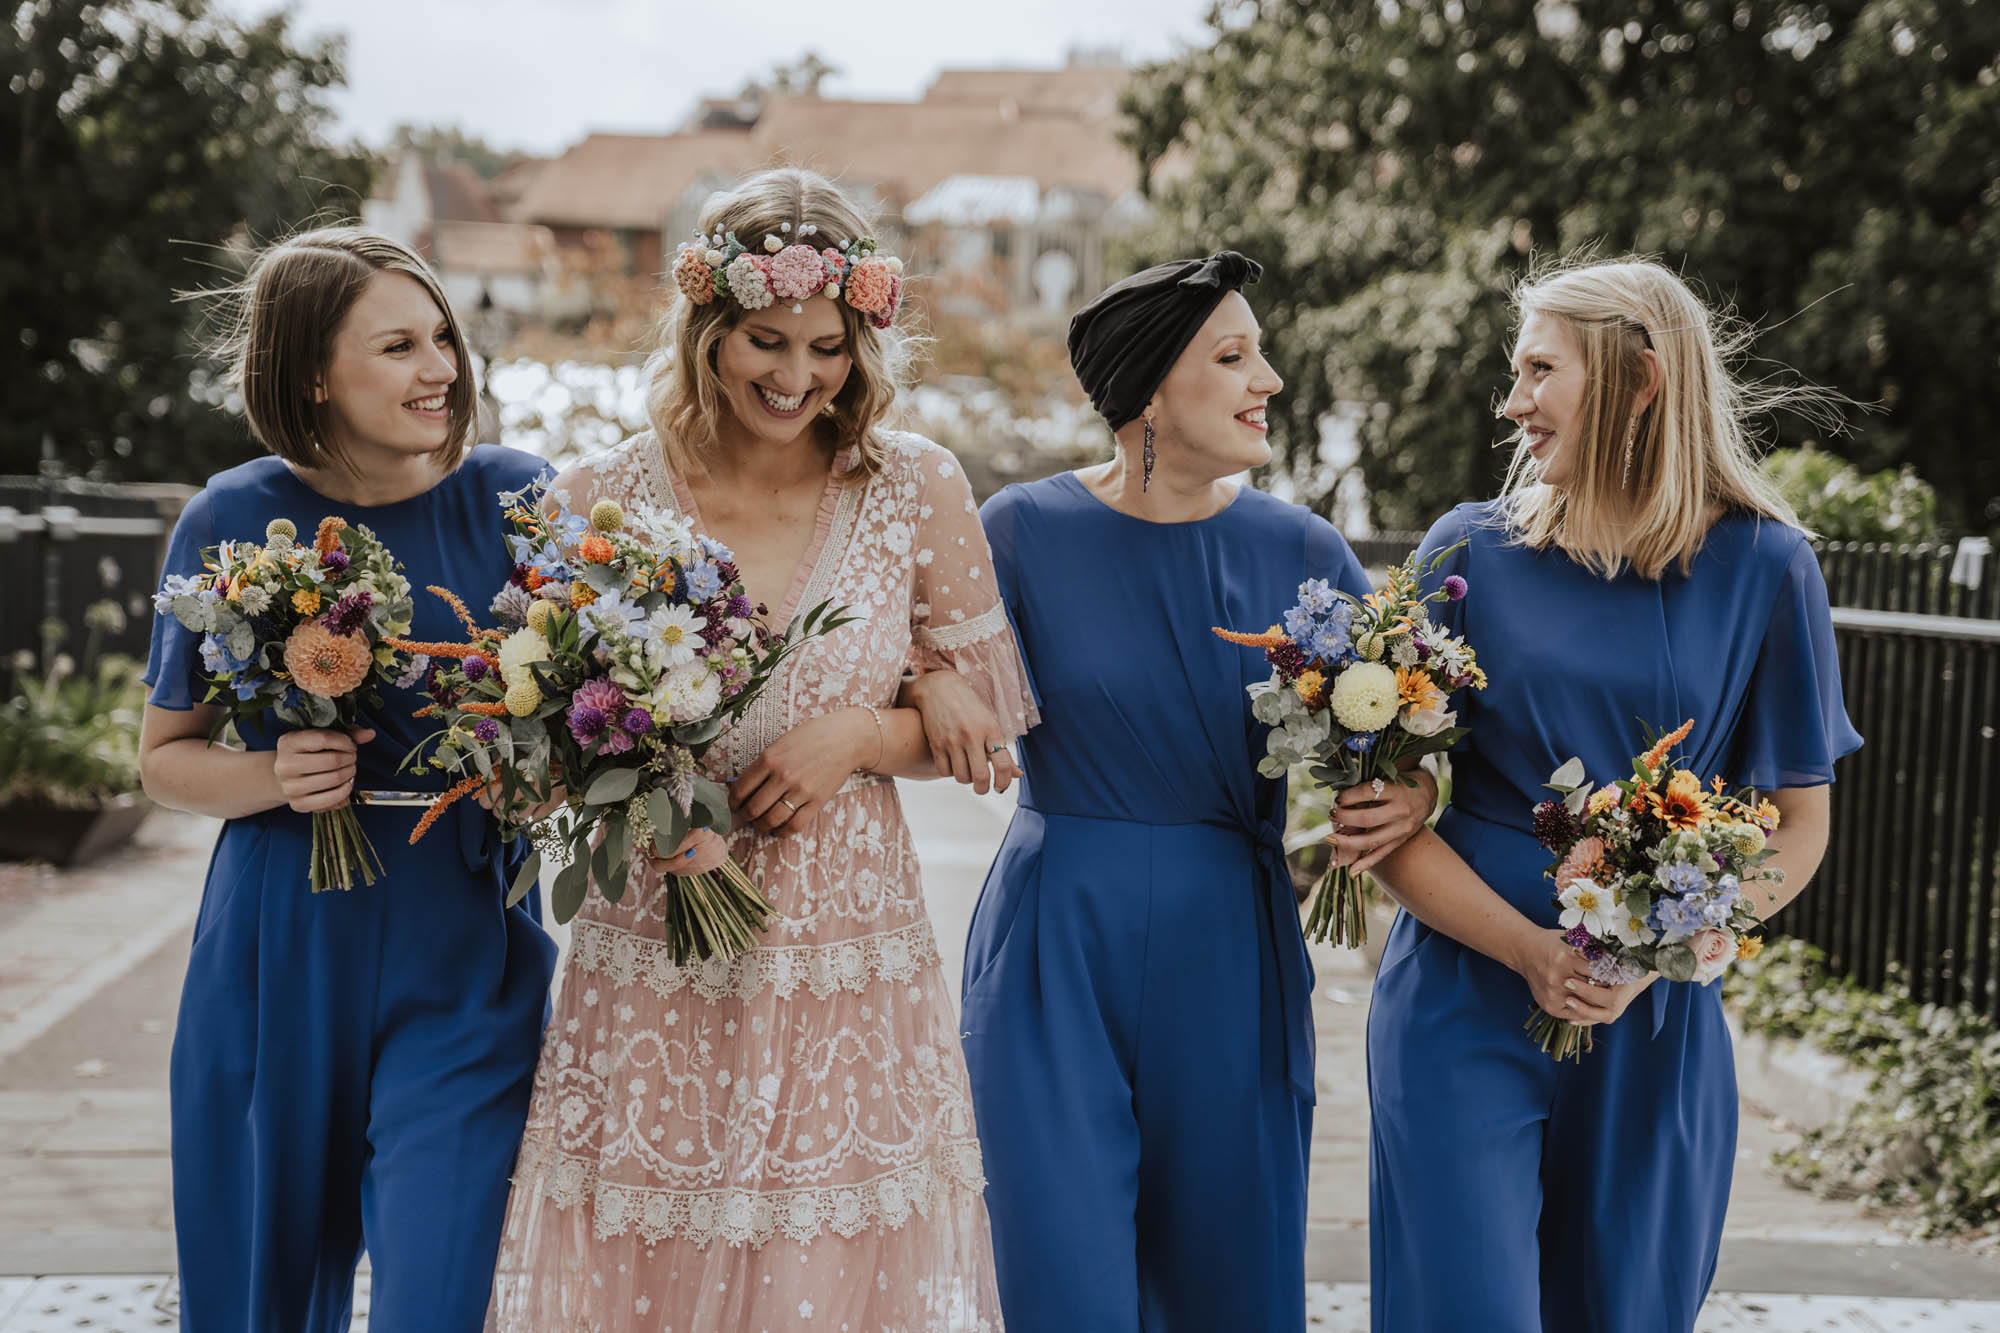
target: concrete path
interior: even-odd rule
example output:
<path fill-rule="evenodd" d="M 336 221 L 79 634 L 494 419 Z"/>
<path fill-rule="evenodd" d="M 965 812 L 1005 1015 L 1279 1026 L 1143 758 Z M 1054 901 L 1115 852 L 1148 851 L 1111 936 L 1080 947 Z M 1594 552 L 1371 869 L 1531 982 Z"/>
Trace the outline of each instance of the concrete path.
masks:
<path fill-rule="evenodd" d="M 162 813 L 150 820 L 134 846 L 99 864 L 69 873 L 0 865 L 0 1332 L 176 1328 L 170 1283 L 173 1257 L 165 1086 L 172 1022 L 214 823 Z M 1789 1189 L 1761 1164 L 1789 1136 L 1782 1125 L 1747 1107 L 1718 1290 L 1703 1318 L 1702 1333 L 1772 1330 L 2000 1329 L 2000 1252 L 1906 1241 L 1884 1220 Z M 1366 1329 L 1366 1103 L 1361 1046 L 1371 972 L 1362 955 L 1328 949 L 1318 952 L 1319 1102 L 1313 1148 L 1308 1265 L 1313 1330 Z M 949 783 L 902 784 L 949 980 L 955 992 L 966 929 L 984 870 L 1012 806 L 1007 797 L 980 799 Z"/>

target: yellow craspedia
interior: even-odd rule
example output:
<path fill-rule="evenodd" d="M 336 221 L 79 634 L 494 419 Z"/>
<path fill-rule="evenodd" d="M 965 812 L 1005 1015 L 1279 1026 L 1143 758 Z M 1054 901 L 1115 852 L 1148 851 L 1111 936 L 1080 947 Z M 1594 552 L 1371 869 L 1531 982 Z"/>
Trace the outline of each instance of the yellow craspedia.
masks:
<path fill-rule="evenodd" d="M 293 592 L 292 603 L 295 610 L 302 614 L 309 615 L 317 614 L 321 606 L 321 596 L 316 590 L 303 589 Z"/>
<path fill-rule="evenodd" d="M 580 581 L 570 584 L 569 602 L 572 608 L 581 608 L 588 605 L 597 600 L 598 595 L 594 589 Z"/>
<path fill-rule="evenodd" d="M 539 687 L 531 676 L 524 675 L 508 687 L 504 701 L 506 709 L 514 717 L 526 717 L 532 715 L 542 704 L 543 696 Z"/>
<path fill-rule="evenodd" d="M 1355 649 L 1362 658 L 1370 662 L 1378 662 L 1384 654 L 1384 644 L 1381 636 L 1373 632 L 1365 632 L 1355 640 Z"/>
<path fill-rule="evenodd" d="M 550 619 L 557 611 L 555 604 L 545 600 L 537 600 L 531 606 L 527 616 L 526 622 L 529 627 L 539 633 L 545 633 Z"/>
<path fill-rule="evenodd" d="M 1303 702 L 1311 706 L 1317 707 L 1325 701 L 1325 679 L 1323 673 L 1312 668 L 1302 672 L 1293 683 L 1293 688 Z"/>
<path fill-rule="evenodd" d="M 288 541 L 296 539 L 297 533 L 296 525 L 292 521 L 282 518 L 275 518 L 268 523 L 265 532 L 266 542 L 274 541 L 282 537 Z"/>
<path fill-rule="evenodd" d="M 1761 953 L 1763 946 L 1763 940 L 1760 936 L 1745 935 L 1738 938 L 1736 955 L 1739 960 L 1747 961 L 1755 958 Z"/>
<path fill-rule="evenodd" d="M 600 533 L 610 533 L 618 531 L 622 526 L 624 515 L 621 507 L 614 501 L 607 499 L 598 501 L 591 509 L 589 519 L 590 525 Z"/>
<path fill-rule="evenodd" d="M 1366 661 L 1351 665 L 1336 677 L 1329 696 L 1330 705 L 1337 721 L 1351 731 L 1374 732 L 1383 729 L 1394 719 L 1399 705 L 1397 682 L 1393 670 L 1378 662 Z"/>

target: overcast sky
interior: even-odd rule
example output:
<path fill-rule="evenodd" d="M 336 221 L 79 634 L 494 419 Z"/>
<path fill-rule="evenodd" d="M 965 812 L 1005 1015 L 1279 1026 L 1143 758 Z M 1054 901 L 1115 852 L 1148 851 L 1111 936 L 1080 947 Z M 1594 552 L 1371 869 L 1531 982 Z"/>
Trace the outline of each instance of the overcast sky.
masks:
<path fill-rule="evenodd" d="M 1114 48 L 1131 60 L 1153 59 L 1202 41 L 1211 0 L 1005 0 L 993 5 L 947 0 L 723 0 L 709 5 L 680 0 L 291 0 L 219 0 L 220 9 L 252 18 L 289 6 L 296 30 L 346 34 L 348 87 L 334 97 L 342 117 L 340 132 L 379 146 L 399 122 L 456 126 L 497 146 L 552 154 L 593 130 L 661 132 L 677 127 L 700 96 L 734 94 L 744 82 L 811 50 L 842 72 L 822 86 L 831 97 L 915 98 L 941 67 L 1060 66 L 1071 47 Z"/>

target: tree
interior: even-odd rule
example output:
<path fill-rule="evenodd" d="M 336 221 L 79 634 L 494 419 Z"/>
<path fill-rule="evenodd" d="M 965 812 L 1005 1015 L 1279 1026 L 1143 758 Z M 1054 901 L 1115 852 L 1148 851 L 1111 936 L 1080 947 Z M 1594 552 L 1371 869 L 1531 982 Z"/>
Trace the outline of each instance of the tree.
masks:
<path fill-rule="evenodd" d="M 821 85 L 826 78 L 840 73 L 839 68 L 827 62 L 815 52 L 808 51 L 794 63 L 774 65 L 769 74 L 746 81 L 738 96 L 744 100 L 757 101 L 768 95 L 790 95 L 806 97 L 819 97 Z"/>
<path fill-rule="evenodd" d="M 1766 327 L 1757 354 L 1884 410 L 1853 419 L 1853 435 L 1826 441 L 1804 420 L 1773 422 L 1776 442 L 1825 444 L 1867 469 L 1910 465 L 1937 486 L 1952 522 L 2000 523 L 2000 378 L 1991 373 L 2000 317 L 2000 6 L 1960 0 L 1393 0 L 1337 6 L 1226 0 L 1212 14 L 1213 43 L 1140 72 L 1127 86 L 1128 140 L 1156 185 L 1157 223 L 1132 246 L 1133 263 L 1229 244 L 1267 264 L 1266 280 L 1250 294 L 1286 376 L 1282 470 L 1305 500 L 1323 501 L 1336 478 L 1316 457 L 1317 421 L 1338 401 L 1359 410 L 1363 472 L 1378 521 L 1420 527 L 1452 502 L 1493 492 L 1508 458 L 1492 411 L 1504 389 L 1508 287 L 1537 253 L 1649 251 L 1694 278 L 1709 298 Z"/>
<path fill-rule="evenodd" d="M 246 26 L 214 13 L 206 0 L 34 0 L 18 8 L 0 43 L 0 203 L 0 300 L 20 331 L 0 341 L 0 378 L 8 408 L 0 417 L 0 472 L 35 472 L 48 439 L 63 470 L 118 478 L 191 480 L 258 452 L 241 420 L 215 410 L 224 398 L 215 367 L 199 356 L 199 304 L 177 301 L 175 292 L 214 287 L 238 277 L 241 243 L 279 237 L 318 217 L 352 218 L 369 188 L 365 159 L 327 146 L 325 92 L 343 81 L 337 40 L 295 44 L 282 12 Z"/>
<path fill-rule="evenodd" d="M 1763 463 L 1764 472 L 1774 480 L 1805 526 L 1826 540 L 1907 544 L 1936 542 L 1941 535 L 1937 518 L 1938 498 L 1934 489 L 1908 468 L 1865 474 L 1851 464 L 1814 448 L 1772 450 Z"/>
<path fill-rule="evenodd" d="M 397 126 L 391 137 L 389 152 L 412 151 L 425 158 L 453 160 L 469 167 L 483 179 L 490 180 L 525 157 L 520 151 L 496 148 L 479 137 L 467 134 L 456 127 L 420 126 L 405 123 Z"/>

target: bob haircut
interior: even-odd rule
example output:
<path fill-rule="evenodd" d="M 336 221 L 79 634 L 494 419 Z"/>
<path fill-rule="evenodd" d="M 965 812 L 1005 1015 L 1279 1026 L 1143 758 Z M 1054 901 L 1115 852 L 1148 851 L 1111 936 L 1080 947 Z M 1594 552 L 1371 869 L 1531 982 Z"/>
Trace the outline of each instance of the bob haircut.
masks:
<path fill-rule="evenodd" d="M 648 418 L 668 459 L 679 471 L 705 470 L 704 458 L 719 444 L 718 425 L 730 410 L 717 367 L 718 346 L 747 313 L 735 300 L 726 297 L 698 306 L 675 288 L 659 324 L 657 348 L 646 365 Z M 730 233 L 757 241 L 789 225 L 793 236 L 806 224 L 817 228 L 816 243 L 835 249 L 873 234 L 868 220 L 850 197 L 829 179 L 799 168 L 780 168 L 760 172 L 709 198 L 700 215 L 701 234 Z M 875 431 L 895 410 L 916 340 L 898 324 L 877 330 L 859 310 L 838 301 L 853 368 L 825 411 L 836 433 L 836 449 L 857 448 L 849 482 L 863 482 L 880 470 L 887 452 Z"/>
<path fill-rule="evenodd" d="M 1778 408 L 1795 412 L 1828 429 L 1839 429 L 1838 395 L 1817 386 L 1744 381 L 1730 367 L 1749 346 L 1755 330 L 1704 306 L 1681 277 L 1649 258 L 1567 260 L 1532 273 L 1512 296 L 1520 322 L 1535 313 L 1564 321 L 1581 349 L 1586 384 L 1572 436 L 1576 471 L 1562 488 L 1541 483 L 1533 456 L 1518 446 L 1502 491 L 1502 512 L 1517 541 L 1539 550 L 1553 544 L 1607 579 L 1627 568 L 1655 580 L 1672 564 L 1686 572 L 1703 543 L 1715 509 L 1736 510 L 1800 527 L 1798 517 L 1758 466 L 1751 421 Z M 1657 356 L 1661 380 L 1651 404 L 1634 418 L 1631 405 L 1647 381 L 1646 349 Z M 1630 477 L 1624 476 L 1627 429 L 1633 430 Z"/>
<path fill-rule="evenodd" d="M 380 272 L 403 273 L 425 288 L 443 319 L 459 362 L 459 375 L 445 391 L 449 431 L 440 460 L 448 471 L 460 461 L 476 430 L 476 393 L 460 326 L 435 275 L 415 252 L 393 240 L 355 226 L 329 226 L 306 231 L 261 251 L 240 283 L 220 294 L 228 306 L 228 329 L 220 348 L 229 365 L 228 382 L 241 393 L 252 433 L 270 452 L 299 468 L 346 467 L 348 462 L 331 432 L 330 404 L 313 401 L 313 388 L 325 379 L 335 335 L 370 279 Z"/>

